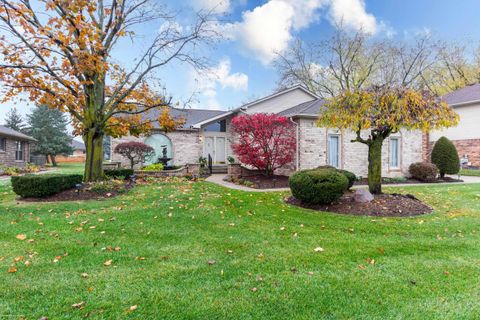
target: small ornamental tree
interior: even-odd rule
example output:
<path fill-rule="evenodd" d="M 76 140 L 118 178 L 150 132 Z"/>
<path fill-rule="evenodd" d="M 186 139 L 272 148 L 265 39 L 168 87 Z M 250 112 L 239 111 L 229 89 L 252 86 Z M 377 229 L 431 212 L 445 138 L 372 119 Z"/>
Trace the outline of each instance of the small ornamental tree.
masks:
<path fill-rule="evenodd" d="M 149 158 L 155 156 L 155 150 L 150 146 L 146 144 L 139 142 L 126 142 L 118 144 L 115 148 L 114 152 L 121 155 L 126 158 L 130 160 L 131 169 L 133 169 L 136 164 L 140 164 L 145 162 Z"/>
<path fill-rule="evenodd" d="M 444 102 L 427 92 L 420 92 L 400 87 L 395 88 L 383 87 L 375 87 L 369 90 L 347 91 L 329 101 L 319 118 L 318 125 L 353 130 L 356 134 L 356 138 L 351 142 L 359 142 L 368 146 L 368 182 L 370 193 L 381 193 L 382 153 L 382 145 L 384 140 L 401 129 L 426 131 L 456 125 L 459 120 L 459 116 Z"/>
<path fill-rule="evenodd" d="M 435 144 L 432 150 L 431 157 L 431 161 L 436 165 L 439 170 L 441 178 L 444 178 L 445 174 L 457 174 L 460 170 L 460 161 L 459 156 L 457 150 L 452 142 L 446 137 L 442 136 Z"/>
<path fill-rule="evenodd" d="M 292 122 L 286 117 L 270 114 L 258 113 L 250 115 L 243 115 L 233 118 L 231 123 L 233 130 L 238 136 L 238 143 L 233 144 L 232 148 L 238 159 L 242 163 L 263 171 L 267 175 L 272 175 L 275 170 L 289 163 L 293 160 L 296 146 L 296 140 L 294 126 Z"/>

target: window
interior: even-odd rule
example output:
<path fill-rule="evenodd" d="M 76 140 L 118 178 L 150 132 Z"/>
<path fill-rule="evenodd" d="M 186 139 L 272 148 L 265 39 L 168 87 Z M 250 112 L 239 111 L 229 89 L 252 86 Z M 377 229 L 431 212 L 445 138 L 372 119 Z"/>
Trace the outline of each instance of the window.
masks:
<path fill-rule="evenodd" d="M 0 151 L 5 152 L 6 150 L 6 143 L 7 139 L 5 138 L 0 138 Z"/>
<path fill-rule="evenodd" d="M 106 161 L 110 161 L 111 159 L 111 137 L 109 136 L 104 136 L 103 143 L 104 160 Z M 83 154 L 86 154 L 86 151 L 83 151 Z"/>
<path fill-rule="evenodd" d="M 390 140 L 390 156 L 389 163 L 391 168 L 399 168 L 400 166 L 400 138 L 396 137 L 391 137 Z"/>
<path fill-rule="evenodd" d="M 205 126 L 205 131 L 208 132 L 226 132 L 226 120 L 222 120 L 211 124 L 206 127 Z"/>
<path fill-rule="evenodd" d="M 338 135 L 329 135 L 328 138 L 328 163 L 329 165 L 334 167 L 339 168 L 340 164 L 340 136 Z"/>
<path fill-rule="evenodd" d="M 15 158 L 16 161 L 23 161 L 24 159 L 23 148 L 24 150 L 24 143 L 20 141 L 16 141 Z"/>

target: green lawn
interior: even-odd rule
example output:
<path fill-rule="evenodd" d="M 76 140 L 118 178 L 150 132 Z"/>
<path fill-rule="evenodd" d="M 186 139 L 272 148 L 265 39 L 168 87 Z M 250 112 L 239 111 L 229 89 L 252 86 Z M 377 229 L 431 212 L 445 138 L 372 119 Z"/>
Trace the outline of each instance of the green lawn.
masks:
<path fill-rule="evenodd" d="M 282 198 L 287 193 L 248 193 L 230 190 L 206 182 L 194 183 L 181 182 L 172 184 L 162 183 L 138 187 L 118 198 L 100 202 L 49 204 L 17 204 L 9 186 L 0 187 L 0 318 L 59 319 L 250 319 L 477 319 L 480 312 L 480 185 L 468 185 L 416 187 L 394 190 L 413 193 L 436 208 L 436 213 L 416 218 L 379 218 L 346 216 L 310 211 L 283 204 Z M 27 240 L 16 239 L 18 234 L 26 234 Z M 18 270 L 14 273 L 7 272 L 14 264 Z M 71 305 L 84 301 L 81 309 Z M 316 247 L 322 247 L 324 252 L 314 252 Z M 111 266 L 103 265 L 111 259 Z M 136 304 L 136 310 L 128 310 Z M 118 251 L 108 249 L 120 247 Z"/>
<path fill-rule="evenodd" d="M 467 169 L 463 169 L 460 171 L 460 175 L 465 176 L 480 176 L 480 170 Z"/>
<path fill-rule="evenodd" d="M 58 163 L 57 167 L 55 167 L 49 166 L 48 169 L 55 173 L 76 174 L 78 173 L 83 175 L 85 163 Z"/>

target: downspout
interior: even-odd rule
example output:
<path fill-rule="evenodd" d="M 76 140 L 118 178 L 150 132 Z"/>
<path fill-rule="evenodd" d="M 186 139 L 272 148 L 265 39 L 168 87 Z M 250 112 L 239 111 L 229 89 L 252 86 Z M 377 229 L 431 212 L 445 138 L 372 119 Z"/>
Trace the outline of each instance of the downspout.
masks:
<path fill-rule="evenodd" d="M 295 171 L 298 171 L 299 169 L 299 124 L 294 121 L 293 120 L 291 116 L 289 119 L 295 126 L 296 130 L 296 156 L 295 167 Z"/>

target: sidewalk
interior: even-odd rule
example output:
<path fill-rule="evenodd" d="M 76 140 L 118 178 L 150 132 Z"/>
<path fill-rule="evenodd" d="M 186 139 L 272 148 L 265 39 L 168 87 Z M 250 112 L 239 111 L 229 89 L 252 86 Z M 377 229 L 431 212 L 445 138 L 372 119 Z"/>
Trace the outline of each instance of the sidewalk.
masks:
<path fill-rule="evenodd" d="M 220 185 L 227 188 L 249 192 L 274 192 L 289 191 L 289 188 L 263 189 L 255 189 L 225 181 L 222 179 L 227 175 L 223 174 L 213 174 L 206 179 L 206 181 Z M 421 186 L 433 186 L 448 185 L 469 184 L 480 183 L 480 177 L 472 176 L 463 176 L 459 178 L 464 182 L 438 183 L 429 183 L 407 184 L 384 184 L 383 187 L 398 187 Z M 356 189 L 367 188 L 367 185 L 360 186 L 355 186 L 351 189 Z M 453 178 L 458 178 L 458 176 L 450 176 Z"/>

